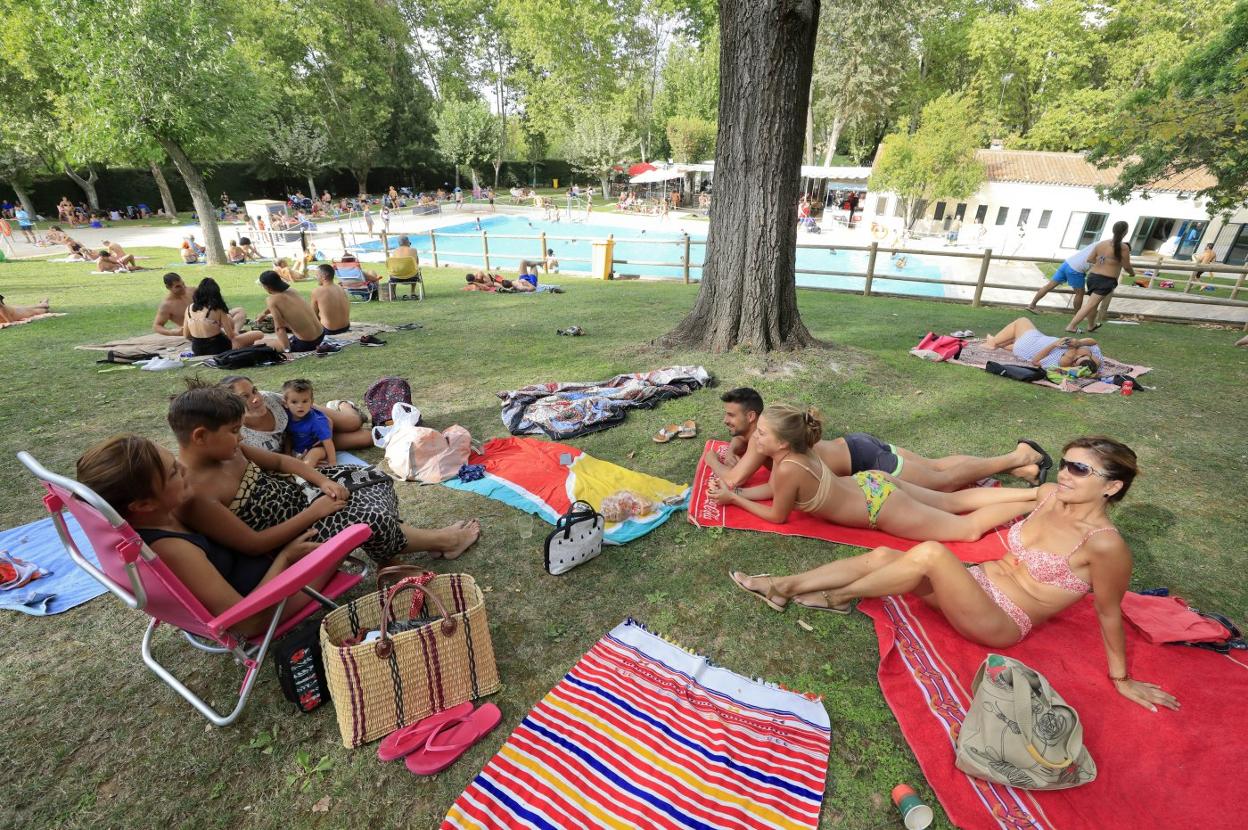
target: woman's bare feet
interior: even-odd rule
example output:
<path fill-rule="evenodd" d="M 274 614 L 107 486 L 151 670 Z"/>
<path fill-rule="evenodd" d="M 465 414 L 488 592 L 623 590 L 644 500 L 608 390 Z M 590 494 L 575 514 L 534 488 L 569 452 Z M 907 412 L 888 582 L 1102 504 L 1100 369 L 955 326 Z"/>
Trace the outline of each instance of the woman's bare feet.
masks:
<path fill-rule="evenodd" d="M 453 561 L 461 555 L 479 539 L 480 533 L 480 525 L 477 519 L 459 521 L 443 529 L 449 536 L 450 547 L 442 551 L 434 557 Z"/>

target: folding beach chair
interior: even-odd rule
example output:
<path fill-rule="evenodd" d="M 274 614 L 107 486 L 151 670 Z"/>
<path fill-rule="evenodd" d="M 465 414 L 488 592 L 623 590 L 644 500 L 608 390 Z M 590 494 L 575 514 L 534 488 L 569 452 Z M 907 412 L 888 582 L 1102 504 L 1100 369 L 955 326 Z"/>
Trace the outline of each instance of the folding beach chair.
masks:
<path fill-rule="evenodd" d="M 319 606 L 337 608 L 332 599 L 340 596 L 363 580 L 363 574 L 335 573 L 349 554 L 372 535 L 367 524 L 355 524 L 321 544 L 318 548 L 215 618 L 103 498 L 81 483 L 48 471 L 27 452 L 18 452 L 18 459 L 47 489 L 43 502 L 52 516 L 58 535 L 73 561 L 130 608 L 151 617 L 140 644 L 143 663 L 213 724 L 224 727 L 236 721 L 247 701 L 270 644 L 317 611 Z M 230 655 L 246 669 L 236 703 L 229 714 L 221 714 L 154 659 L 150 649 L 154 632 L 163 622 L 181 630 L 190 645 L 205 652 Z M 232 632 L 231 628 L 254 614 L 272 609 L 272 617 L 264 633 L 247 638 Z M 68 511 L 79 523 L 100 563 L 99 569 L 82 554 L 68 530 L 63 511 Z M 286 600 L 301 590 L 316 599 L 284 622 L 280 619 Z M 328 574 L 334 574 L 319 592 L 307 586 Z"/>
<path fill-rule="evenodd" d="M 368 302 L 378 298 L 376 284 L 368 282 L 365 277 L 361 263 L 354 261 L 346 262 L 336 261 L 332 263 L 341 284 L 352 302 Z"/>
<path fill-rule="evenodd" d="M 424 299 L 423 275 L 416 258 L 412 256 L 389 258 L 387 262 L 388 279 L 385 285 L 389 301 L 396 300 L 398 287 L 405 286 L 409 287 L 409 294 L 403 299 L 410 299 L 414 298 L 420 301 Z"/>

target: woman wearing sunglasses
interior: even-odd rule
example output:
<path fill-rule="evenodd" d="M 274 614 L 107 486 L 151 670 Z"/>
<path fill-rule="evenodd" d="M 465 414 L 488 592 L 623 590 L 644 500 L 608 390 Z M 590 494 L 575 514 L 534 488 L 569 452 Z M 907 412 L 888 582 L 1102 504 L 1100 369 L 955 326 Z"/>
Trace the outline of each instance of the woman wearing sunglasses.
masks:
<path fill-rule="evenodd" d="M 1064 449 L 1056 484 L 1041 487 L 1038 507 L 1010 530 L 1005 558 L 968 567 L 938 542 L 924 542 L 904 552 L 885 547 L 788 577 L 750 576 L 733 571 L 732 581 L 781 612 L 790 600 L 808 608 L 849 614 L 854 599 L 913 593 L 940 611 L 963 637 L 992 648 L 1008 647 L 1022 640 L 1035 626 L 1056 615 L 1092 591 L 1107 654 L 1109 680 L 1122 695 L 1155 712 L 1158 705 L 1177 710 L 1177 699 L 1155 685 L 1129 677 L 1120 602 L 1129 582 L 1132 565 L 1131 552 L 1111 522 L 1107 509 L 1126 495 L 1139 469 L 1132 449 L 1107 437 L 1083 437 L 1070 442 Z"/>

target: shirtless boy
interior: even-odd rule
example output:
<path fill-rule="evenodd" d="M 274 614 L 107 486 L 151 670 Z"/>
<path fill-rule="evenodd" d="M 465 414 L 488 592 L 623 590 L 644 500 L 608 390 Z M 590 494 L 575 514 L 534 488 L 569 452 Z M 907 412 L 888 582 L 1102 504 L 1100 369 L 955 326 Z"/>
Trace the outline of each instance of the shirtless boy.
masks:
<path fill-rule="evenodd" d="M 159 305 L 152 327 L 153 333 L 174 337 L 184 337 L 184 322 L 187 308 L 191 301 L 191 293 L 180 275 L 174 272 L 164 274 L 163 280 L 168 292 Z M 240 331 L 248 319 L 245 310 L 240 306 L 229 310 L 235 331 Z M 175 326 L 171 329 L 166 326 L 171 323 Z"/>
<path fill-rule="evenodd" d="M 335 271 L 332 265 L 324 263 L 317 266 L 317 277 L 318 283 L 311 296 L 311 307 L 323 326 L 323 332 L 326 336 L 346 333 L 350 328 L 350 300 L 345 290 L 334 281 Z"/>
<path fill-rule="evenodd" d="M 1044 457 L 1038 447 L 1021 441 L 1013 452 L 992 458 L 959 455 L 928 459 L 864 433 L 852 433 L 841 438 L 820 441 L 812 448 L 837 476 L 847 476 L 866 470 L 880 470 L 925 488 L 947 492 L 961 489 L 983 478 L 1000 473 L 1007 473 L 1036 485 L 1044 483 L 1039 466 Z M 715 453 L 708 450 L 704 457 L 712 472 L 729 488 L 742 484 L 768 461 L 764 455 L 751 446 L 751 438 L 764 406 L 762 397 L 752 388 L 737 388 L 724 393 L 724 423 L 732 437 L 726 462 L 721 462 Z"/>
<path fill-rule="evenodd" d="M 275 334 L 266 336 L 265 343 L 280 351 L 301 352 L 315 351 L 324 338 L 324 327 L 310 305 L 297 292 L 288 290 L 290 286 L 275 271 L 267 270 L 261 273 L 259 280 L 267 293 L 266 312 L 262 316 L 269 316 L 274 320 Z"/>

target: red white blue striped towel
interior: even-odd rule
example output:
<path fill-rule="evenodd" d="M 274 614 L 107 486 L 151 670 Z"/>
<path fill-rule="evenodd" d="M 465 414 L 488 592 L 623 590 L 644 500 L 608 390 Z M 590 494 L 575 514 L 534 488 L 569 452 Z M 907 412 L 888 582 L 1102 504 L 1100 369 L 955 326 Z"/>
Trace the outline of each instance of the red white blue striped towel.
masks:
<path fill-rule="evenodd" d="M 821 701 L 734 674 L 657 637 L 629 619 L 600 640 L 523 720 L 504 745 L 452 806 L 441 827 L 445 830 L 473 828 L 584 828 L 702 830 L 726 828 L 815 828 L 818 822 L 825 781 L 830 739 L 828 717 Z"/>

